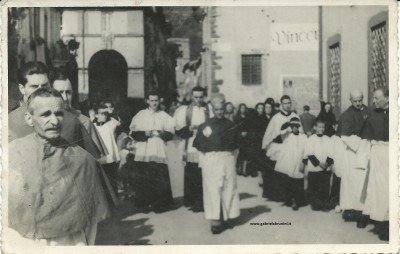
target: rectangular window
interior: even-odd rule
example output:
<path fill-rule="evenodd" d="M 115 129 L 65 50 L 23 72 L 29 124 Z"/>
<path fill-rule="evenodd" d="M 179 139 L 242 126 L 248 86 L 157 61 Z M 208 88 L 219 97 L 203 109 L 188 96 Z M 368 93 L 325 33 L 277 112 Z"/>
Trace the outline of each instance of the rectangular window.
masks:
<path fill-rule="evenodd" d="M 328 83 L 328 90 L 329 100 L 332 104 L 333 108 L 333 112 L 340 115 L 341 103 L 341 66 L 340 47 L 340 43 L 338 42 L 329 46 L 329 64 L 328 69 L 329 67 L 328 73 L 329 77 L 328 78 L 329 82 Z"/>
<path fill-rule="evenodd" d="M 388 82 L 389 75 L 388 74 L 388 22 L 387 24 L 388 16 L 388 12 L 384 11 L 384 12 L 379 13 L 371 18 L 368 24 L 368 75 L 369 79 L 368 86 L 368 99 L 369 105 L 372 105 L 373 91 L 380 87 L 386 87 L 389 85 Z"/>
<path fill-rule="evenodd" d="M 372 90 L 377 89 L 375 88 L 383 87 L 387 86 L 387 40 L 386 42 L 387 35 L 387 31 L 386 22 L 383 22 L 371 28 L 370 38 L 371 42 L 371 52 L 370 50 L 371 58 L 371 80 Z"/>
<path fill-rule="evenodd" d="M 261 85 L 262 83 L 262 68 L 261 59 L 262 55 L 260 54 L 247 54 L 241 56 L 242 72 L 242 84 L 247 86 L 256 85 Z"/>

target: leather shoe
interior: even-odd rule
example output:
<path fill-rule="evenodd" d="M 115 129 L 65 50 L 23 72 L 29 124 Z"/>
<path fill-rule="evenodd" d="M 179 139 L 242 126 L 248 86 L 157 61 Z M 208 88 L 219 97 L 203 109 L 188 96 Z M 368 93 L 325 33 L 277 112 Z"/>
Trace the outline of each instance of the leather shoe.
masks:
<path fill-rule="evenodd" d="M 368 216 L 364 215 L 362 215 L 357 222 L 357 228 L 365 228 L 368 224 L 369 220 Z"/>
<path fill-rule="evenodd" d="M 223 232 L 223 228 L 220 224 L 219 226 L 211 226 L 211 230 L 212 234 L 219 234 Z"/>

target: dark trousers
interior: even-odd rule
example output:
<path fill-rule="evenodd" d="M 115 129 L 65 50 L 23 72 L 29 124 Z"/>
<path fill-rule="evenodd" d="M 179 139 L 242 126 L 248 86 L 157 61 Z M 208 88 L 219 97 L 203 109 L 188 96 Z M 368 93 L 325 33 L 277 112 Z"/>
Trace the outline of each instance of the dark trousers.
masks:
<path fill-rule="evenodd" d="M 253 149 L 247 153 L 250 153 L 249 158 L 249 162 L 246 169 L 246 174 L 252 176 L 252 177 L 256 177 L 257 175 L 257 171 L 263 171 L 266 166 L 266 160 L 265 151 L 261 149 Z"/>
<path fill-rule="evenodd" d="M 199 208 L 203 208 L 203 195 L 202 176 L 202 172 L 200 167 L 198 167 L 198 163 L 192 163 L 188 162 L 185 166 L 184 171 L 184 205 L 187 207 L 191 207 L 193 206 Z"/>
<path fill-rule="evenodd" d="M 281 177 L 274 169 L 276 164 L 276 161 L 268 160 L 270 159 L 265 159 L 265 163 L 262 171 L 263 183 L 263 197 L 273 201 L 278 201 L 276 202 L 284 201 L 284 190 L 280 183 Z"/>
<path fill-rule="evenodd" d="M 134 154 L 129 153 L 126 158 L 126 162 L 119 170 L 119 178 L 123 185 L 123 190 L 125 195 L 130 195 L 131 191 L 135 191 L 133 189 L 135 185 L 134 181 L 135 179 L 135 167 Z"/>
<path fill-rule="evenodd" d="M 166 208 L 173 203 L 172 191 L 170 182 L 168 166 L 165 164 L 153 162 L 136 162 L 135 171 L 135 188 L 134 186 L 135 194 L 135 205 L 138 207 L 143 207 L 151 205 L 155 208 Z"/>
<path fill-rule="evenodd" d="M 322 171 L 318 172 L 308 172 L 308 189 L 307 193 L 310 205 L 313 210 L 326 210 L 329 200 L 330 183 L 331 171 Z"/>
<path fill-rule="evenodd" d="M 302 206 L 305 204 L 304 183 L 304 179 L 302 178 L 299 179 L 290 177 L 287 175 L 280 172 L 275 172 L 275 177 L 279 186 L 282 187 L 277 191 L 281 191 L 281 196 L 283 197 L 283 201 L 288 205 L 292 205 L 292 201 L 296 201 L 295 202 L 297 206 Z"/>
<path fill-rule="evenodd" d="M 114 162 L 113 163 L 103 164 L 102 167 L 104 171 L 109 179 L 111 185 L 116 195 L 118 195 L 118 163 Z"/>

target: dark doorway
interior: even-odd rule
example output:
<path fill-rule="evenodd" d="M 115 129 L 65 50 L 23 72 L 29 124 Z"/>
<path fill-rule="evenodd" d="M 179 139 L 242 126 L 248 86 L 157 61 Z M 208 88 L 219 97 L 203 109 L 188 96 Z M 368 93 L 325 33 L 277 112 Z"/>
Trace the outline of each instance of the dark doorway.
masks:
<path fill-rule="evenodd" d="M 118 52 L 114 50 L 100 50 L 92 56 L 89 62 L 89 100 L 100 101 L 106 99 L 111 99 L 114 103 L 118 103 L 127 97 L 127 63 L 124 57 Z"/>

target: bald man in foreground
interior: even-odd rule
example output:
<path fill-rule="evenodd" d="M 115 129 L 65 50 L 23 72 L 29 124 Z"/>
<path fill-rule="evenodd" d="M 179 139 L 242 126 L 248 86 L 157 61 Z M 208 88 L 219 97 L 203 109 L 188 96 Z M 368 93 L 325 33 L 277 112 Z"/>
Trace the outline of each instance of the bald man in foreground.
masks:
<path fill-rule="evenodd" d="M 346 146 L 346 158 L 342 158 L 346 161 L 347 166 L 342 174 L 340 192 L 340 208 L 344 210 L 342 216 L 345 221 L 357 221 L 360 228 L 365 220 L 365 216 L 362 216 L 362 212 L 364 205 L 360 200 L 365 177 L 366 177 L 366 171 L 357 168 L 355 164 L 356 160 L 356 153 L 348 146 Z M 343 137 L 350 137 L 354 135 L 360 137 L 361 131 L 370 112 L 367 106 L 363 105 L 363 94 L 361 90 L 356 89 L 350 92 L 350 99 L 351 105 L 347 110 L 343 112 L 339 119 L 337 134 Z"/>
<path fill-rule="evenodd" d="M 78 145 L 69 143 L 61 136 L 61 129 L 64 118 L 64 103 L 60 94 L 56 91 L 49 91 L 43 87 L 33 92 L 26 101 L 25 121 L 34 132 L 11 142 L 9 146 L 8 193 L 8 226 L 23 237 L 22 241 L 35 245 L 94 245 L 98 223 L 110 215 L 109 205 L 104 192 L 99 175 L 101 171 L 100 166 L 92 156 Z"/>
<path fill-rule="evenodd" d="M 200 163 L 202 166 L 204 210 L 206 219 L 211 220 L 211 230 L 213 234 L 218 234 L 222 232 L 226 226 L 223 222 L 236 218 L 240 215 L 239 200 L 236 176 L 236 160 L 234 154 L 234 150 L 238 148 L 239 131 L 232 122 L 224 117 L 224 96 L 221 94 L 215 94 L 211 100 L 214 117 L 200 125 L 196 136 L 192 146 L 205 155 Z"/>

